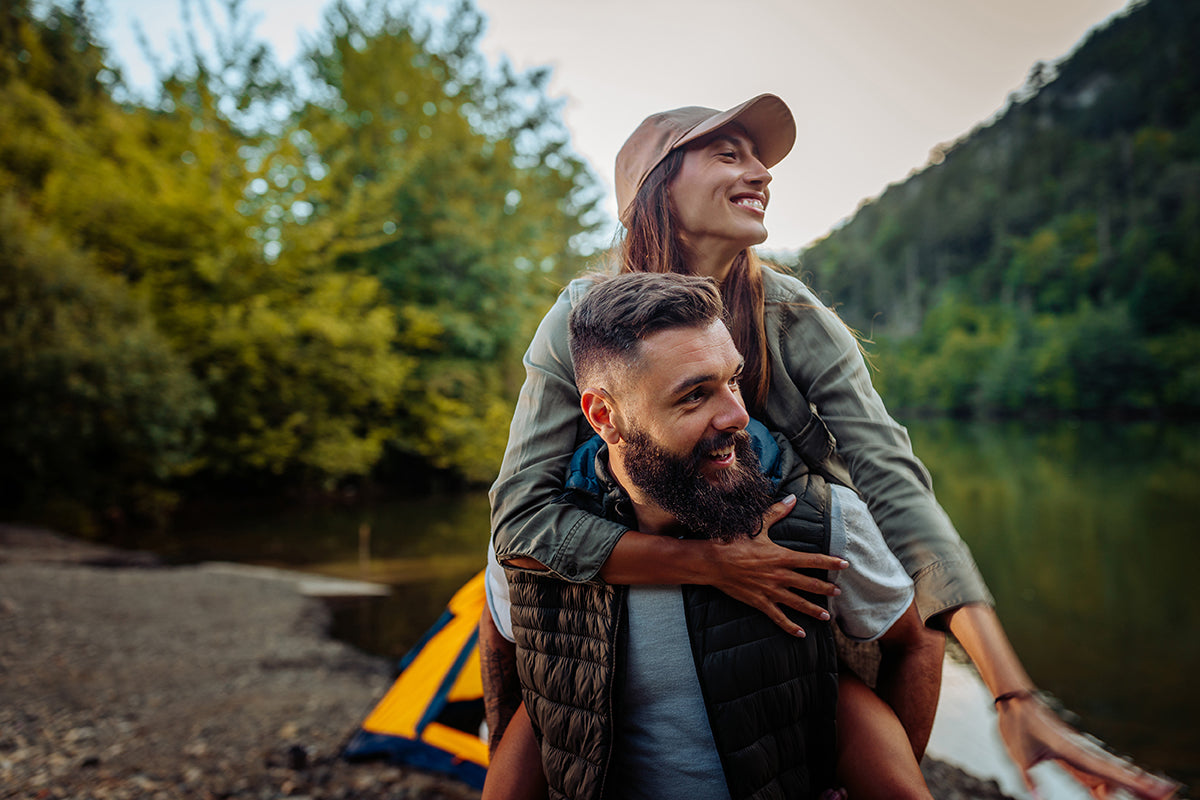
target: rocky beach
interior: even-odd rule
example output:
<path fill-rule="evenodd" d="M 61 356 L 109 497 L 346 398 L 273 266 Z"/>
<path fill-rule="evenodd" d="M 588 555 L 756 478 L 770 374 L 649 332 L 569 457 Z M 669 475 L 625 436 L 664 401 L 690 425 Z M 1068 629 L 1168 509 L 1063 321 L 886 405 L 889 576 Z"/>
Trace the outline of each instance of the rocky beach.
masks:
<path fill-rule="evenodd" d="M 338 756 L 346 739 L 392 681 L 392 664 L 329 638 L 326 604 L 298 592 L 296 583 L 214 565 L 167 567 L 148 554 L 111 549 L 33 528 L 0 524 L 0 799 L 131 798 L 392 798 L 466 800 L 479 793 L 456 781 L 383 763 L 347 763 Z M 977 780 L 953 766 L 928 758 L 923 766 L 938 800 L 1003 797 L 994 782 Z"/>

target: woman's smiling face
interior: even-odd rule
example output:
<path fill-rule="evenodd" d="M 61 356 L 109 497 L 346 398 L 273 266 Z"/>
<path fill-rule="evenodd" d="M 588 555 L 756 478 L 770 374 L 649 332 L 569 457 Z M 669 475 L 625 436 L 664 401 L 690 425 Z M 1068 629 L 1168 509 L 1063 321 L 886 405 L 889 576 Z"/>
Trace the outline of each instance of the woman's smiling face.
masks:
<path fill-rule="evenodd" d="M 755 146 L 739 125 L 729 125 L 687 146 L 679 171 L 668 186 L 679 237 L 690 252 L 711 257 L 728 253 L 729 259 L 746 248 L 763 242 L 767 236 L 764 218 L 769 196 L 770 173 L 758 159 Z"/>

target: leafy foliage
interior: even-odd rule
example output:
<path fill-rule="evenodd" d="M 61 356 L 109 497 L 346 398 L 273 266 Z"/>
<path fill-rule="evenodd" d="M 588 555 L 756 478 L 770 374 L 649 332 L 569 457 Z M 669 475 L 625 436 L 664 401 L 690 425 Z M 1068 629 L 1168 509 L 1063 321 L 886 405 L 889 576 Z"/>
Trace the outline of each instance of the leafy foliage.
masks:
<path fill-rule="evenodd" d="M 1004 113 L 954 144 L 936 148 L 927 167 L 860 208 L 854 219 L 802 254 L 799 266 L 853 326 L 870 331 L 878 343 L 879 383 L 891 405 L 958 413 L 1023 413 L 1196 412 L 1200 403 L 1190 391 L 1200 319 L 1200 94 L 1200 72 L 1188 54 L 1200 26 L 1200 6 L 1180 0 L 1141 2 L 1093 33 L 1069 58 L 1055 65 L 1037 64 Z"/>
<path fill-rule="evenodd" d="M 176 496 L 164 487 L 168 480 L 193 471 L 203 421 L 212 414 L 213 404 L 180 356 L 158 330 L 151 315 L 121 280 L 102 273 L 87 254 L 74 249 L 57 233 L 38 222 L 12 195 L 0 196 L 0 382 L 5 388 L 0 405 L 5 423 L 0 430 L 0 478 L 12 507 L 27 509 L 50 506 L 79 507 L 158 518 L 170 509 Z"/>
<path fill-rule="evenodd" d="M 25 475 L 16 500 L 34 502 L 51 486 L 93 510 L 136 507 L 139 498 L 231 479 L 250 485 L 332 487 L 342 480 L 370 475 L 386 454 L 474 480 L 488 480 L 498 465 L 520 376 L 520 352 L 555 291 L 581 267 L 587 233 L 597 224 L 595 179 L 569 148 L 542 70 L 521 74 L 488 65 L 476 51 L 483 18 L 465 1 L 436 25 L 411 6 L 337 3 L 306 56 L 309 78 L 296 81 L 271 60 L 270 50 L 254 39 L 239 0 L 225 0 L 227 27 L 216 26 L 204 2 L 191 3 L 217 43 L 211 51 L 192 46 L 160 75 L 161 91 L 152 102 L 134 101 L 94 38 L 85 2 L 37 13 L 30 0 L 15 0 L 0 26 L 0 195 L 3 199 L 4 369 L 29 392 L 10 409 L 29 423 L 3 445 L 13 472 Z"/>
<path fill-rule="evenodd" d="M 583 265 L 567 243 L 590 230 L 586 219 L 598 200 L 589 171 L 566 147 L 566 137 L 544 95 L 545 70 L 521 77 L 506 71 L 491 79 L 475 48 L 483 25 L 477 11 L 462 2 L 438 30 L 423 29 L 413 11 L 383 7 L 356 13 L 343 2 L 328 12 L 324 38 L 310 55 L 315 96 L 301 109 L 277 151 L 264 156 L 268 179 L 259 202 L 290 210 L 280 220 L 281 262 L 321 260 L 344 271 L 378 278 L 400 315 L 396 349 L 419 364 L 402 387 L 395 446 L 440 468 L 450 468 L 482 481 L 493 475 L 502 454 L 512 402 L 521 379 L 520 356 L 536 320 L 557 289 Z"/>

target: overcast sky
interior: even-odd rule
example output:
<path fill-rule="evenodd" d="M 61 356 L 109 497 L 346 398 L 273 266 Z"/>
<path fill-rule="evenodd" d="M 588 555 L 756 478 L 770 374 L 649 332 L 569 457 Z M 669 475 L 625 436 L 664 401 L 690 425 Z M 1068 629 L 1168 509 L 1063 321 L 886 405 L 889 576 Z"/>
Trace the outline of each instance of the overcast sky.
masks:
<path fill-rule="evenodd" d="M 609 214 L 615 219 L 611 172 L 616 152 L 633 128 L 649 113 L 688 104 L 726 108 L 763 91 L 783 97 L 797 117 L 799 132 L 795 150 L 775 170 L 768 216 L 768 250 L 794 250 L 821 236 L 868 198 L 925 164 L 932 146 L 956 139 L 995 113 L 1037 60 L 1053 60 L 1069 52 L 1088 30 L 1125 6 L 1126 0 L 689 0 L 475 0 L 490 23 L 482 45 L 493 61 L 503 53 L 519 68 L 552 66 L 551 95 L 565 99 L 564 116 L 575 147 L 607 185 Z M 134 19 L 140 20 L 156 52 L 169 53 L 180 28 L 178 3 L 167 0 L 101 0 L 110 20 L 104 36 L 134 82 L 150 80 L 134 36 Z M 262 15 L 257 31 L 271 41 L 282 61 L 294 59 L 302 34 L 318 30 L 323 0 L 244 0 L 247 8 Z"/>

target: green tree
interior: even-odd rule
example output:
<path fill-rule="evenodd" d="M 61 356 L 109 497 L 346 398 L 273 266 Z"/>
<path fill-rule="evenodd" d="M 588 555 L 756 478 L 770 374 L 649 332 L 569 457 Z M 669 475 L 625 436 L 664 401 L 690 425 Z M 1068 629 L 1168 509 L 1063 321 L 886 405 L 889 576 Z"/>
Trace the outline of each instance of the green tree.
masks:
<path fill-rule="evenodd" d="M 520 355 L 536 322 L 563 283 L 583 267 L 581 243 L 596 223 L 597 190 L 590 172 L 568 148 L 555 105 L 545 97 L 546 70 L 518 75 L 504 65 L 492 69 L 479 55 L 477 43 L 484 21 L 471 5 L 463 1 L 443 23 L 430 24 L 411 7 L 335 5 L 327 15 L 324 30 L 308 57 L 312 70 L 313 94 L 272 150 L 261 154 L 262 181 L 256 182 L 254 202 L 271 214 L 280 265 L 322 264 L 380 280 L 399 315 L 395 350 L 416 364 L 398 394 L 395 445 L 400 452 L 478 480 L 490 479 L 498 465 L 520 376 Z"/>
<path fill-rule="evenodd" d="M 240 98 L 227 103 L 229 85 L 209 83 L 209 70 L 180 66 L 167 78 L 158 108 L 121 107 L 101 95 L 82 113 L 67 108 L 37 86 L 16 78 L 0 88 L 0 96 L 21 124 L 0 131 L 0 180 L 17 192 L 38 215 L 71 234 L 105 272 L 121 278 L 153 314 L 158 327 L 217 404 L 206 425 L 197 458 L 204 475 L 236 477 L 282 475 L 291 480 L 322 484 L 369 472 L 394 428 L 390 415 L 398 388 L 412 364 L 391 350 L 396 318 L 374 277 L 341 275 L 317 262 L 274 264 L 266 247 L 271 211 L 247 202 L 248 186 L 257 176 L 242 156 L 268 135 L 248 136 L 231 116 L 247 106 Z"/>
<path fill-rule="evenodd" d="M 960 413 L 1151 413 L 1159 401 L 1176 412 L 1195 407 L 1186 400 L 1200 310 L 1200 154 L 1200 74 L 1185 57 L 1200 28 L 1200 5 L 1179 0 L 1137 2 L 1095 31 L 1069 57 L 1051 65 L 1038 64 L 1003 113 L 954 142 L 937 147 L 927 167 L 859 206 L 853 218 L 800 255 L 804 274 L 812 274 L 817 291 L 851 324 L 878 339 L 879 381 L 907 405 Z M 975 324 L 958 312 L 970 308 L 993 320 L 995 328 Z"/>
<path fill-rule="evenodd" d="M 0 27 L 0 192 L 24 234 L 11 240 L 21 254 L 35 239 L 61 266 L 19 293 L 15 267 L 6 264 L 7 303 L 41 303 L 43 317 L 11 316 L 3 343 L 12 371 L 36 376 L 37 398 L 57 396 L 78 405 L 78 374 L 93 374 L 88 402 L 133 407 L 132 395 L 148 384 L 179 413 L 137 407 L 154 434 L 133 427 L 110 448 L 130 448 L 116 477 L 143 496 L 212 479 L 327 486 L 372 472 L 386 453 L 480 481 L 494 474 L 521 374 L 520 354 L 552 295 L 583 265 L 600 192 L 588 168 L 571 152 L 554 103 L 544 93 L 548 73 L 489 66 L 477 50 L 484 20 L 466 1 L 437 23 L 413 6 L 336 4 L 308 59 L 313 72 L 295 88 L 254 35 L 238 0 L 226 1 L 227 25 L 214 25 L 206 3 L 190 4 L 217 43 L 214 53 L 191 46 L 160 75 L 161 92 L 148 102 L 121 90 L 120 75 L 94 40 L 85 2 L 36 10 L 28 0 L 18 0 Z M 60 487 L 85 505 L 138 504 L 86 469 L 56 466 L 35 472 L 22 492 L 45 489 L 54 470 L 79 476 Z M 11 452 L 32 458 L 48 441 L 92 434 L 41 418 Z M 59 312 L 79 321 L 68 338 L 51 336 Z M 92 318 L 76 308 L 93 289 L 99 300 Z M 125 387 L 114 369 L 137 384 Z"/>
<path fill-rule="evenodd" d="M 5 487 L 5 508 L 10 512 L 51 508 L 72 509 L 83 515 L 69 521 L 88 525 L 88 510 L 160 521 L 176 499 L 170 482 L 193 471 L 204 420 L 212 414 L 213 404 L 182 358 L 158 330 L 150 313 L 121 280 L 102 273 L 88 255 L 72 248 L 62 235 L 40 222 L 11 194 L 0 195 L 0 382 L 5 388 L 0 401 L 0 481 Z"/>

